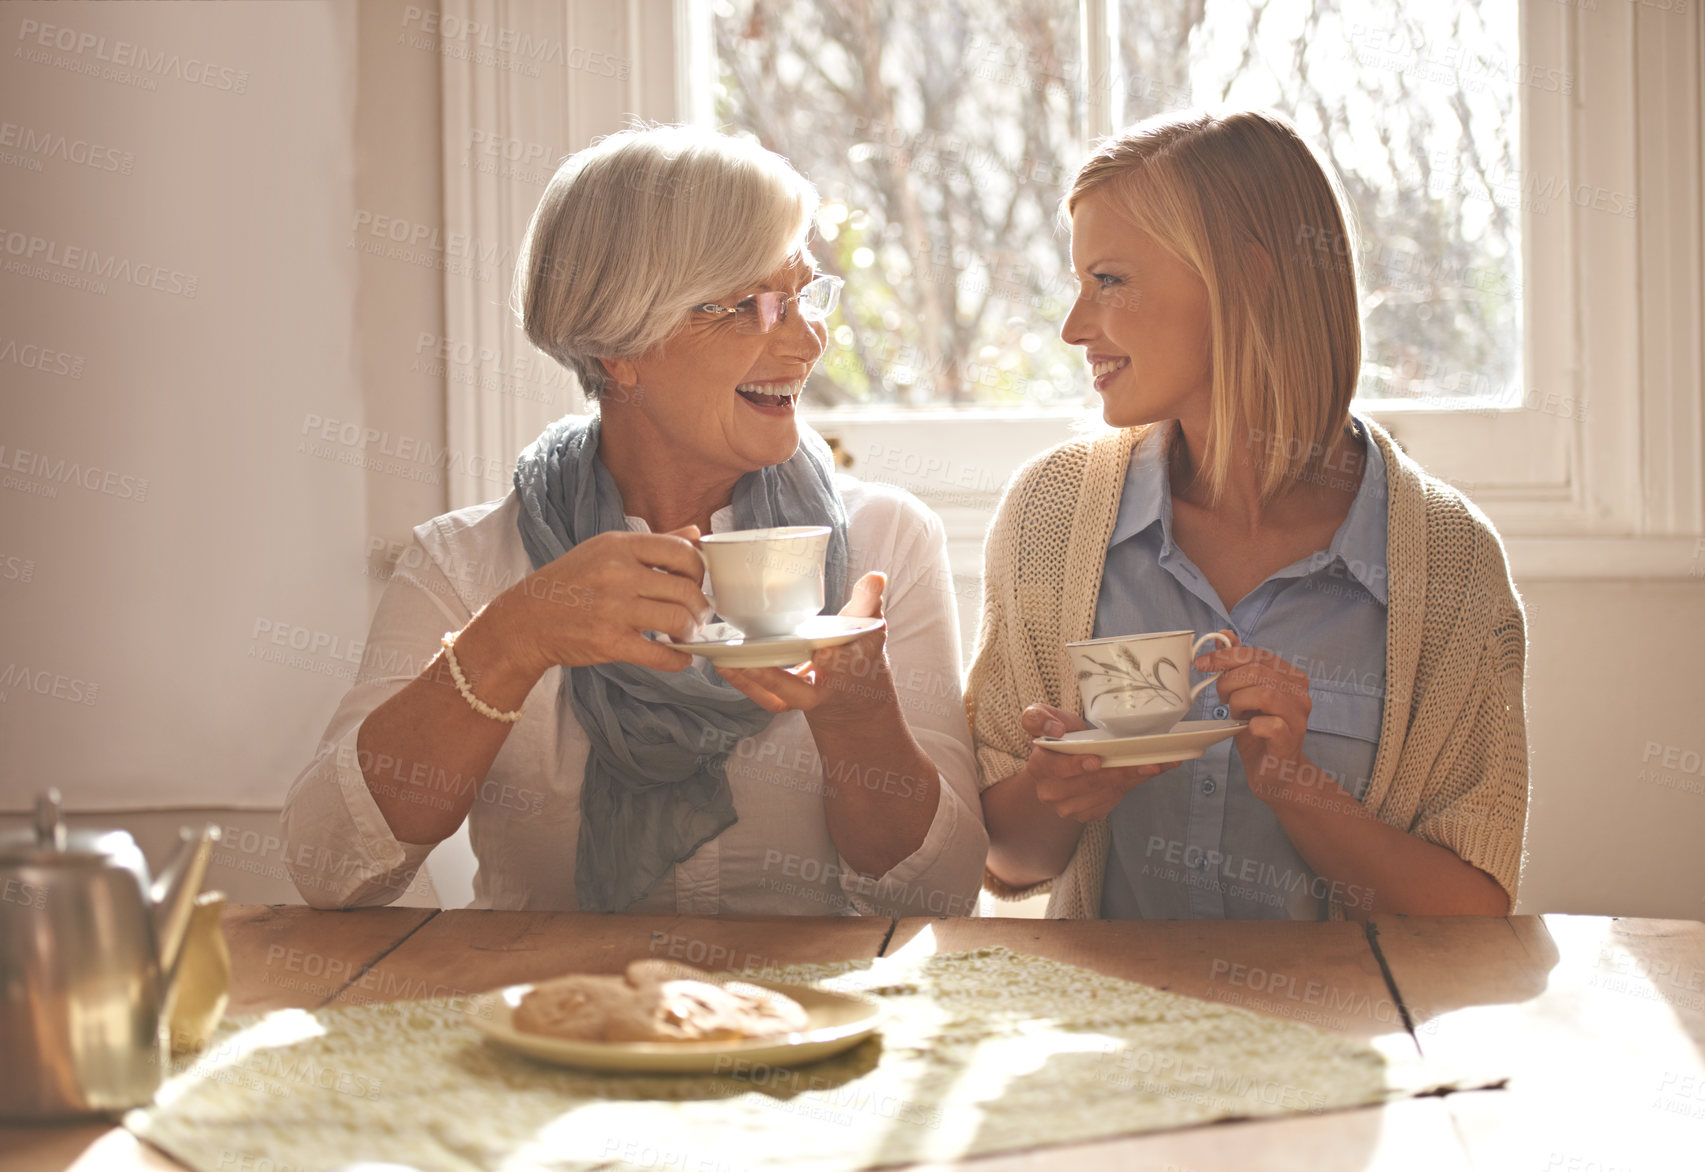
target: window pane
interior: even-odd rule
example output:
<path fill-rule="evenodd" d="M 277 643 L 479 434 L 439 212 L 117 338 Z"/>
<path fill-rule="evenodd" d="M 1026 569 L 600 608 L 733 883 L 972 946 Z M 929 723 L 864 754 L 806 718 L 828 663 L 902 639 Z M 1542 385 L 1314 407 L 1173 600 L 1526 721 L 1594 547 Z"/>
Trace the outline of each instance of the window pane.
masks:
<path fill-rule="evenodd" d="M 927 5 L 891 0 L 826 5 L 818 0 L 712 0 L 719 67 L 715 115 L 722 126 L 752 134 L 810 175 L 826 198 L 817 258 L 849 282 L 808 398 L 816 405 L 1036 405 L 1093 401 L 1080 354 L 1060 341 L 1057 330 L 1076 290 L 1056 209 L 1086 150 L 1084 83 L 1076 0 L 951 0 Z M 1365 397 L 1506 402 L 1520 399 L 1520 214 L 1524 204 L 1542 214 L 1545 200 L 1519 173 L 1519 86 L 1568 83 L 1518 61 L 1517 0 L 1107 0 L 1119 10 L 1115 108 L 1124 124 L 1154 113 L 1197 105 L 1271 106 L 1288 114 L 1338 168 L 1362 229 Z"/>
<path fill-rule="evenodd" d="M 820 405 L 1040 404 L 1081 400 L 1086 389 L 1081 356 L 1056 333 L 1075 289 L 1056 212 L 1065 185 L 1084 155 L 1083 95 L 1077 70 L 1079 23 L 1076 3 L 1053 0 L 946 0 L 924 4 L 885 0 L 842 4 L 805 0 L 723 0 L 713 8 L 719 67 L 716 113 L 720 125 L 752 133 L 811 177 L 825 198 L 816 253 L 823 268 L 847 278 L 840 311 L 830 321 L 830 344 L 807 393 Z"/>
<path fill-rule="evenodd" d="M 1555 70 L 1533 69 L 1520 60 L 1516 0 L 1119 0 L 1124 122 L 1191 105 L 1229 104 L 1280 109 L 1330 159 L 1343 180 L 1361 227 L 1364 336 L 1363 399 L 1471 398 L 1484 403 L 1521 401 L 1520 222 L 1523 203 L 1543 214 L 1546 194 L 1521 177 L 1519 86 L 1532 85 L 1555 92 L 1572 80 Z"/>

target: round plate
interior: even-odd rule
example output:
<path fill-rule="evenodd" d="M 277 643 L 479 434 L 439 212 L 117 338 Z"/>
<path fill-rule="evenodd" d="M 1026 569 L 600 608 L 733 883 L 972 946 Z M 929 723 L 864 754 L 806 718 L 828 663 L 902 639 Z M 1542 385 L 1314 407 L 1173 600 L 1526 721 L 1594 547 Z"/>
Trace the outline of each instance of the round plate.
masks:
<path fill-rule="evenodd" d="M 1107 766 L 1122 766 L 1154 764 L 1200 758 L 1206 748 L 1247 728 L 1247 722 L 1221 720 L 1217 721 L 1182 721 L 1166 733 L 1137 736 L 1117 736 L 1101 729 L 1090 729 L 1071 732 L 1060 738 L 1034 738 L 1032 744 L 1050 751 L 1075 755 L 1090 754 L 1100 757 Z"/>
<path fill-rule="evenodd" d="M 808 620 L 791 635 L 747 638 L 726 622 L 705 626 L 698 638 L 673 645 L 696 655 L 701 656 L 720 666 L 743 668 L 796 665 L 810 659 L 814 651 L 847 643 L 884 626 L 884 619 L 820 614 Z"/>
<path fill-rule="evenodd" d="M 490 1042 L 545 1062 L 604 1071 L 735 1074 L 746 1064 L 793 1066 L 818 1061 L 850 1048 L 879 1029 L 882 1005 L 867 997 L 836 993 L 814 987 L 753 980 L 749 983 L 785 994 L 799 1003 L 808 1016 L 808 1029 L 780 1037 L 731 1041 L 614 1043 L 571 1040 L 515 1030 L 512 1013 L 533 984 L 516 985 L 476 996 L 470 1019 Z"/>

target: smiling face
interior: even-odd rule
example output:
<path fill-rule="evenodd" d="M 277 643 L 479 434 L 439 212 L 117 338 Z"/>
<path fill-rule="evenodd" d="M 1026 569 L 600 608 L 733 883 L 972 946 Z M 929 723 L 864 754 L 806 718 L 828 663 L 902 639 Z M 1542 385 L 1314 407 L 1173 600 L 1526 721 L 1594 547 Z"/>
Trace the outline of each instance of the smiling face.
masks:
<path fill-rule="evenodd" d="M 795 413 L 805 380 L 825 348 L 825 323 L 808 321 L 795 302 L 787 306 L 786 319 L 769 334 L 740 333 L 732 316 L 691 311 L 685 324 L 666 341 L 635 360 L 606 360 L 612 376 L 600 408 L 606 418 L 637 426 L 656 447 L 655 460 L 711 473 L 743 473 L 787 460 L 799 444 Z M 730 291 L 714 303 L 731 307 L 755 293 L 772 290 L 796 293 L 816 275 L 808 257 L 791 261 L 758 285 Z"/>
<path fill-rule="evenodd" d="M 1079 296 L 1061 329 L 1065 342 L 1084 347 L 1107 424 L 1123 427 L 1176 418 L 1196 421 L 1205 428 L 1210 401 L 1211 369 L 1209 358 L 1210 320 L 1207 286 L 1194 271 L 1167 251 L 1155 238 L 1115 212 L 1105 193 L 1092 191 L 1080 200 L 1072 215 L 1071 256 L 1080 286 Z"/>

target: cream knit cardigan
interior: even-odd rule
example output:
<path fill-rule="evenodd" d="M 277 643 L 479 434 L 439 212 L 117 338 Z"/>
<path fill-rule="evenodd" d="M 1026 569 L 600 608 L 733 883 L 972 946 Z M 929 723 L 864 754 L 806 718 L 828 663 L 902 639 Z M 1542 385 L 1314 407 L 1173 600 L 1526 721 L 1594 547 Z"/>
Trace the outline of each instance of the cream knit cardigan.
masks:
<path fill-rule="evenodd" d="M 1528 777 L 1524 703 L 1525 619 L 1498 536 L 1485 516 L 1461 494 L 1423 471 L 1375 424 L 1368 431 L 1384 456 L 1389 484 L 1387 686 L 1374 770 L 1363 804 L 1375 818 L 1452 851 L 1496 878 L 1514 902 L 1521 864 Z M 1022 768 L 1031 749 L 1019 719 L 1024 706 L 1041 701 L 1076 713 L 1081 701 L 1063 644 L 1090 638 L 1108 544 L 1117 516 L 1130 453 L 1145 429 L 1135 428 L 1064 443 L 1021 467 L 1000 503 L 985 546 L 985 606 L 965 695 L 984 790 Z M 1087 824 L 1066 869 L 1052 882 L 1015 890 L 987 874 L 985 884 L 998 897 L 1019 898 L 1052 889 L 1047 915 L 1054 918 L 1098 918 L 1109 833 L 1105 819 Z"/>

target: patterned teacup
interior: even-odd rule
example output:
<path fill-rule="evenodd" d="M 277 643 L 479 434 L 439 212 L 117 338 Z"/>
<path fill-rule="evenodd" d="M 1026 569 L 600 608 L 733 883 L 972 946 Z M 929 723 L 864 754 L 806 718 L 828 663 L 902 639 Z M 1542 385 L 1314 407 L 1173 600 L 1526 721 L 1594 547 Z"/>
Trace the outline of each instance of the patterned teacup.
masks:
<path fill-rule="evenodd" d="M 1067 644 L 1081 693 L 1084 717 L 1094 725 L 1120 737 L 1165 733 L 1180 721 L 1202 689 L 1219 677 L 1216 672 L 1192 686 L 1188 683 L 1192 662 L 1204 646 L 1217 641 L 1231 647 L 1233 641 L 1219 630 L 1194 638 L 1189 630 L 1109 637 Z"/>

